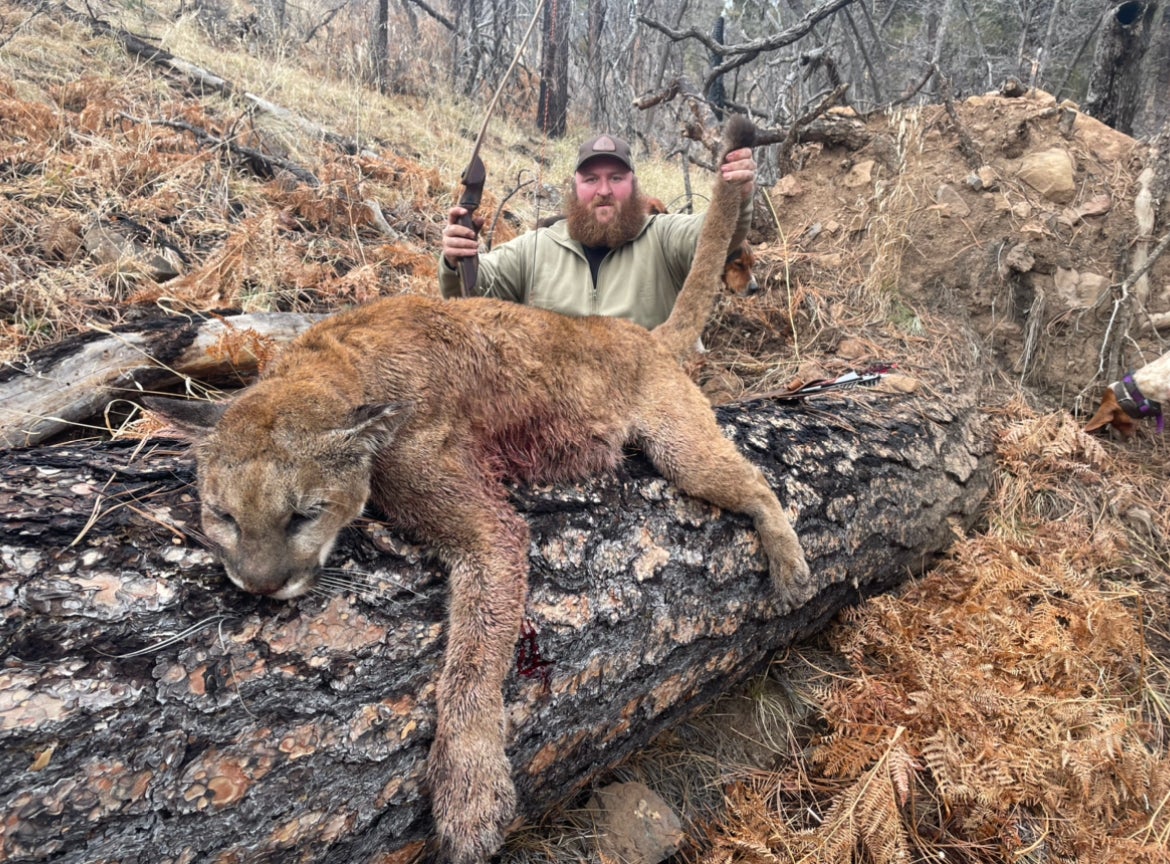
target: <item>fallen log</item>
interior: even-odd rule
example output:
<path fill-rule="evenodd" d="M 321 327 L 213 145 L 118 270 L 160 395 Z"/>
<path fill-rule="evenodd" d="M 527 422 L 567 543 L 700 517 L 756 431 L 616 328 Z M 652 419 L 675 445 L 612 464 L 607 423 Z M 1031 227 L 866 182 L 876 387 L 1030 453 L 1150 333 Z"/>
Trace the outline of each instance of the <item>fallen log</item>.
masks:
<path fill-rule="evenodd" d="M 237 387 L 254 374 L 261 359 L 324 316 L 291 313 L 262 313 L 203 318 L 169 317 L 142 324 L 106 330 L 95 329 L 43 349 L 24 362 L 0 367 L 0 450 L 34 445 L 102 414 L 103 408 L 116 399 L 135 399 L 156 389 L 173 386 L 184 378 L 205 379 L 226 375 Z"/>
<path fill-rule="evenodd" d="M 443 647 L 445 579 L 424 551 L 367 518 L 345 532 L 331 560 L 359 585 L 283 603 L 245 595 L 229 585 L 209 555 L 193 541 L 198 521 L 191 461 L 180 446 L 155 442 L 74 444 L 0 453 L 0 649 L 0 857 L 12 861 L 92 862 L 278 861 L 382 862 L 405 861 L 421 851 L 431 825 L 422 774 L 433 729 L 433 691 Z M 968 394 L 902 397 L 852 393 L 806 405 L 763 402 L 719 408 L 721 426 L 769 477 L 790 512 L 821 590 L 804 608 L 780 617 L 770 603 L 765 563 L 748 520 L 682 496 L 634 453 L 617 474 L 575 486 L 515 489 L 514 501 L 532 525 L 530 619 L 535 635 L 521 639 L 517 671 L 508 681 L 509 747 L 523 817 L 535 817 L 765 665 L 785 646 L 822 628 L 836 611 L 924 569 L 973 521 L 987 491 L 988 462 L 981 414 Z"/>

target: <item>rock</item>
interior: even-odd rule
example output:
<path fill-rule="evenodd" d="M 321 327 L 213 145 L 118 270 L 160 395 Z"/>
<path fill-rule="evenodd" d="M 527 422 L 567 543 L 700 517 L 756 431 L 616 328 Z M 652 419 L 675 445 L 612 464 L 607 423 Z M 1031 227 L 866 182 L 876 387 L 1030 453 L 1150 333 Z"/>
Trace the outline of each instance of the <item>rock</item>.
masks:
<path fill-rule="evenodd" d="M 1000 266 L 1001 276 L 1006 275 L 1008 270 L 1022 273 L 1026 273 L 1032 270 L 1035 260 L 1026 243 L 1020 243 L 1013 247 L 1004 257 Z"/>
<path fill-rule="evenodd" d="M 679 819 L 673 811 L 657 794 L 641 783 L 629 782 L 610 785 L 597 791 L 585 807 L 595 821 L 599 851 L 609 859 L 629 864 L 657 864 L 674 854 L 678 849 L 684 837 Z"/>
<path fill-rule="evenodd" d="M 994 205 L 997 212 L 1006 213 L 1010 213 L 1015 217 L 1019 219 L 1028 219 L 1032 213 L 1032 206 L 1023 200 L 1013 202 L 1003 194 L 996 196 Z"/>
<path fill-rule="evenodd" d="M 1059 218 L 1062 223 L 1071 227 L 1075 225 L 1086 217 L 1106 215 L 1112 207 L 1112 200 L 1110 194 L 1104 193 L 1094 196 L 1088 200 L 1074 208 L 1065 208 Z"/>
<path fill-rule="evenodd" d="M 1027 240 L 1042 240 L 1047 237 L 1051 236 L 1051 231 L 1042 216 L 1025 222 L 1019 229 L 1018 233 Z"/>
<path fill-rule="evenodd" d="M 1090 272 L 1079 272 L 1075 270 L 1057 267 L 1053 277 L 1057 294 L 1070 308 L 1085 308 L 1093 305 L 1102 292 L 1108 289 L 1109 281 L 1106 277 Z"/>
<path fill-rule="evenodd" d="M 1075 125 L 1074 139 L 1086 146 L 1099 161 L 1106 163 L 1124 163 L 1133 153 L 1138 143 L 1131 137 L 1086 114 L 1078 113 Z"/>
<path fill-rule="evenodd" d="M 944 216 L 961 218 L 971 215 L 969 207 L 955 188 L 947 184 L 941 184 L 936 193 L 936 197 L 940 214 Z"/>
<path fill-rule="evenodd" d="M 1057 203 L 1070 203 L 1076 195 L 1075 175 L 1075 163 L 1070 153 L 1061 147 L 1024 155 L 1017 173 L 1018 177 L 1046 198 Z"/>
<path fill-rule="evenodd" d="M 144 275 L 156 282 L 163 282 L 180 275 L 181 271 L 176 263 L 158 252 L 152 250 L 115 228 L 96 223 L 84 233 L 82 240 L 85 249 L 98 263 L 115 266 L 118 272 L 127 276 Z"/>
<path fill-rule="evenodd" d="M 902 394 L 909 394 L 914 393 L 921 389 L 923 383 L 918 379 L 906 375 L 894 374 L 888 374 L 878 382 L 875 389 L 879 392 Z"/>
<path fill-rule="evenodd" d="M 1010 98 L 1020 98 L 1027 94 L 1028 89 L 1024 84 L 1014 77 L 1009 77 L 1001 84 L 999 93 L 1005 97 Z"/>
<path fill-rule="evenodd" d="M 876 161 L 871 159 L 854 164 L 846 175 L 842 182 L 848 188 L 857 188 L 869 185 L 872 181 L 872 172 Z"/>
<path fill-rule="evenodd" d="M 873 351 L 872 346 L 856 338 L 844 338 L 838 344 L 836 350 L 836 354 L 843 359 L 853 361 L 872 355 Z"/>
<path fill-rule="evenodd" d="M 776 184 L 774 188 L 777 193 L 785 197 L 795 197 L 801 195 L 804 190 L 795 175 L 789 174 L 781 178 Z"/>

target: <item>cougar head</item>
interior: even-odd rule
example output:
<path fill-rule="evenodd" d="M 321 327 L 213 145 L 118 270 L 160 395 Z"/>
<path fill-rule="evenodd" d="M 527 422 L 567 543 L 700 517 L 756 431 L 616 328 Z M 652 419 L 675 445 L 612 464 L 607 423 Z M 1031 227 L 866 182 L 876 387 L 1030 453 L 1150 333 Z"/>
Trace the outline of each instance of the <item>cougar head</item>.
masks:
<path fill-rule="evenodd" d="M 294 598 L 311 590 L 342 529 L 360 515 L 370 493 L 370 472 L 375 453 L 391 441 L 407 413 L 403 404 L 361 405 L 355 409 L 336 400 L 312 401 L 286 381 L 283 393 L 261 382 L 229 404 L 153 398 L 143 403 L 195 444 L 203 531 L 208 546 L 218 555 L 230 580 L 245 591 L 278 599 Z"/>

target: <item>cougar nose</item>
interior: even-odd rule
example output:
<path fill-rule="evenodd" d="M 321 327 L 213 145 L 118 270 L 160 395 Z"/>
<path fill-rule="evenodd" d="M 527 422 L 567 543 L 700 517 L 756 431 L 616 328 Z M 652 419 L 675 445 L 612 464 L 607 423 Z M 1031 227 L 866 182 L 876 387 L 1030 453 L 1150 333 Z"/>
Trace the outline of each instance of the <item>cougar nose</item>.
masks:
<path fill-rule="evenodd" d="M 247 592 L 265 596 L 275 595 L 285 588 L 293 574 L 283 556 L 274 553 L 257 542 L 249 542 L 245 537 L 240 544 L 237 556 L 231 561 L 225 561 L 225 568 L 232 581 Z"/>

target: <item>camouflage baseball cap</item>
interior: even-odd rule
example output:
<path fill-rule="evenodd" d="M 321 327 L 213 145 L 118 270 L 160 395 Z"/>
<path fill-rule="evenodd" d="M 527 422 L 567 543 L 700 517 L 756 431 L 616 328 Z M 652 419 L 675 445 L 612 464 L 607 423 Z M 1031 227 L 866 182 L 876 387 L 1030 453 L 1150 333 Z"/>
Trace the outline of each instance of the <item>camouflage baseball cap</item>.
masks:
<path fill-rule="evenodd" d="M 595 157 L 608 157 L 616 159 L 628 167 L 632 173 L 635 169 L 631 156 L 629 144 L 621 138 L 607 134 L 603 134 L 584 142 L 579 149 L 575 170 L 579 171 L 585 162 Z"/>

